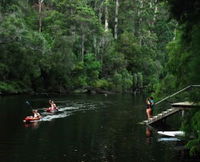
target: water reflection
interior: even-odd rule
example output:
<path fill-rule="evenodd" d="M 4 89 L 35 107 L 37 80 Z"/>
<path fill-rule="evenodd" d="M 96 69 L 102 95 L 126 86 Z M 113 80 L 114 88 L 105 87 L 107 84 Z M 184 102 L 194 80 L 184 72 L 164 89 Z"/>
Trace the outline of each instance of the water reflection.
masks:
<path fill-rule="evenodd" d="M 24 127 L 28 128 L 32 128 L 37 129 L 39 126 L 39 122 L 37 121 L 34 122 L 24 123 Z"/>
<path fill-rule="evenodd" d="M 146 142 L 147 144 L 151 144 L 152 140 L 152 132 L 151 128 L 147 126 L 146 129 Z"/>

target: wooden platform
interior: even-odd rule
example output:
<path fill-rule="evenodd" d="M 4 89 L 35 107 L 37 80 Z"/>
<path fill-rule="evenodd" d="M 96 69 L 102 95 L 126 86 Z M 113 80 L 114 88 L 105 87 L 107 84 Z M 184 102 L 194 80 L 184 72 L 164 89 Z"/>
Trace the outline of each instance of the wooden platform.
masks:
<path fill-rule="evenodd" d="M 145 120 L 142 122 L 139 123 L 142 124 L 150 125 L 158 121 L 163 120 L 163 119 L 168 117 L 182 110 L 190 109 L 193 108 L 200 107 L 200 105 L 199 104 L 195 104 L 191 102 L 187 102 L 188 101 L 184 102 L 180 102 L 171 104 L 172 108 L 166 110 L 160 113 L 155 116 L 154 116 L 148 120 Z"/>
<path fill-rule="evenodd" d="M 144 120 L 144 121 L 140 123 L 143 124 L 149 125 L 154 123 L 167 117 L 176 113 L 182 109 L 173 108 L 171 108 L 167 110 L 160 113 L 155 116 L 154 116 L 148 120 Z"/>

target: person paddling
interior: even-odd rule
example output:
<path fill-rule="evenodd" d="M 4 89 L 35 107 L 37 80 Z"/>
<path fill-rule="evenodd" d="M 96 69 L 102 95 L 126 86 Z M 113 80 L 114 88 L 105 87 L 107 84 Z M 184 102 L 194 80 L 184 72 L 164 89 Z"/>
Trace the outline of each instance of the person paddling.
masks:
<path fill-rule="evenodd" d="M 54 102 L 53 100 L 51 103 L 52 110 L 53 108 L 54 110 L 58 109 L 55 103 Z"/>
<path fill-rule="evenodd" d="M 51 111 L 56 110 L 58 109 L 55 103 L 53 102 L 55 101 L 49 100 L 49 103 L 51 107 L 49 108 Z"/>
<path fill-rule="evenodd" d="M 31 111 L 33 112 L 33 118 L 41 118 L 41 117 L 40 113 L 36 110 Z"/>
<path fill-rule="evenodd" d="M 41 119 L 42 117 L 38 111 L 36 110 L 32 110 L 33 116 L 29 116 L 25 117 L 23 121 L 24 123 L 28 123 L 32 121 L 36 121 Z"/>

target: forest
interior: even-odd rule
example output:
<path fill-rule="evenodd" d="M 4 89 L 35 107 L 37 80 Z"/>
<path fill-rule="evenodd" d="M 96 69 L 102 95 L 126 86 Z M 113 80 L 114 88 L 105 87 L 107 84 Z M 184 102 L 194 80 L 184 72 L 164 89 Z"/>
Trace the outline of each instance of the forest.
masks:
<path fill-rule="evenodd" d="M 168 42 L 174 38 L 174 31 L 176 27 L 176 22 L 169 19 L 166 7 L 165 2 L 158 3 L 157 0 L 129 0 L 125 1 L 107 0 L 34 0 L 9 1 L 1 0 L 0 17 L 0 49 L 1 53 L 0 72 L 0 93 L 6 93 L 55 92 L 64 93 L 76 91 L 84 91 L 84 89 L 99 89 L 118 92 L 135 92 L 144 88 L 151 91 L 153 87 L 159 80 L 159 76 L 167 59 L 166 52 L 166 46 Z"/>
<path fill-rule="evenodd" d="M 170 41 L 166 46 L 167 52 L 168 57 L 167 62 L 160 75 L 162 80 L 157 84 L 155 96 L 163 96 L 171 93 L 188 85 L 199 85 L 200 81 L 199 73 L 200 71 L 200 29 L 200 1 L 196 0 L 189 0 L 191 1 L 183 0 L 165 0 L 167 3 L 169 8 L 170 18 L 176 20 L 177 24 L 175 35 L 175 39 Z M 200 113 L 199 108 L 191 111 L 187 114 L 183 120 L 182 128 L 186 133 L 188 137 L 189 141 L 187 144 L 187 148 L 189 148 L 191 154 L 195 154 L 197 155 L 200 151 Z M 187 100 L 199 104 L 200 98 L 200 89 L 193 89 L 180 96 L 183 100 Z M 191 136 L 193 137 L 191 140 Z"/>
<path fill-rule="evenodd" d="M 200 2 L 196 0 L 113 0 L 22 0 L 18 1 L 14 0 L 0 0 L 0 90 L 1 94 L 6 94 L 54 92 L 60 93 L 83 92 L 88 89 L 98 89 L 123 93 L 144 90 L 159 98 L 166 96 L 188 85 L 195 84 L 199 84 L 200 62 Z M 200 113 L 197 109 L 189 113 L 183 122 L 182 129 L 188 132 L 193 133 L 194 139 L 190 140 L 187 146 L 193 154 L 200 151 Z M 200 102 L 199 91 L 195 91 L 187 94 L 189 99 L 196 102 Z"/>

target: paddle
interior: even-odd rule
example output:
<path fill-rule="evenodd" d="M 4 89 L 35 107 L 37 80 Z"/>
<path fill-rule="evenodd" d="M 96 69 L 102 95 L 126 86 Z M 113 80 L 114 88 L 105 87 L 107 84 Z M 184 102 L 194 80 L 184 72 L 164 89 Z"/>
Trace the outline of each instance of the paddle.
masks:
<path fill-rule="evenodd" d="M 30 106 L 31 109 L 34 110 L 32 106 L 29 101 L 26 101 L 25 103 Z"/>
<path fill-rule="evenodd" d="M 35 110 L 34 110 L 32 106 L 29 101 L 24 102 L 31 107 L 30 108 L 33 110 L 31 111 L 37 111 Z"/>
<path fill-rule="evenodd" d="M 30 106 L 31 109 L 33 109 L 32 106 L 29 101 L 26 101 L 25 103 Z"/>

